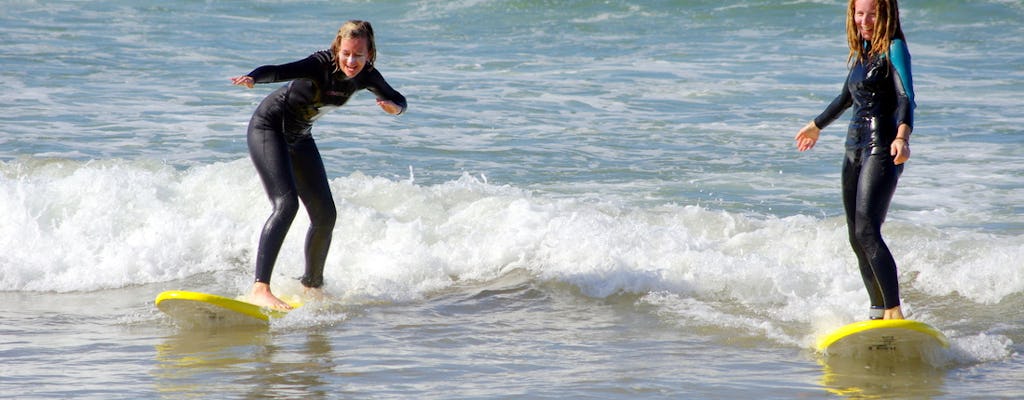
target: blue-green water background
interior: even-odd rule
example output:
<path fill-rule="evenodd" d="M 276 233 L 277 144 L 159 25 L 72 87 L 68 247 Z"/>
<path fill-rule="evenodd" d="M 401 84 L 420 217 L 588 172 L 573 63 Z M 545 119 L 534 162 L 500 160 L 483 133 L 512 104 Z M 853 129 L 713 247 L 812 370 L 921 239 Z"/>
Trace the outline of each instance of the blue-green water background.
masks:
<path fill-rule="evenodd" d="M 901 397 L 1012 397 L 1020 394 L 1024 291 L 1023 126 L 1024 6 L 1021 1 L 902 1 L 903 22 L 913 59 L 918 108 L 910 162 L 902 179 L 884 231 L 899 262 L 904 303 L 912 316 L 940 328 L 954 344 L 935 364 L 870 374 L 838 372 L 811 351 L 816 336 L 864 316 L 867 300 L 845 237 L 837 186 L 845 120 L 829 128 L 813 152 L 796 153 L 791 137 L 836 95 L 845 76 L 844 1 L 398 1 L 0 2 L 0 292 L 0 392 L 28 397 L 202 397 L 217 389 L 227 397 L 271 396 L 368 398 L 595 397 L 788 398 L 886 394 Z M 353 18 L 372 20 L 378 36 L 378 69 L 409 98 L 409 112 L 397 118 L 380 113 L 367 92 L 319 121 L 314 129 L 341 214 L 327 268 L 328 290 L 336 297 L 324 307 L 300 310 L 263 332 L 179 330 L 150 301 L 162 289 L 190 289 L 238 296 L 247 289 L 258 230 L 270 210 L 247 157 L 243 132 L 254 106 L 277 85 L 236 88 L 228 80 L 263 64 L 291 62 L 328 45 L 341 21 Z M 290 278 L 302 274 L 301 214 L 275 272 L 275 285 L 284 293 L 298 290 Z"/>

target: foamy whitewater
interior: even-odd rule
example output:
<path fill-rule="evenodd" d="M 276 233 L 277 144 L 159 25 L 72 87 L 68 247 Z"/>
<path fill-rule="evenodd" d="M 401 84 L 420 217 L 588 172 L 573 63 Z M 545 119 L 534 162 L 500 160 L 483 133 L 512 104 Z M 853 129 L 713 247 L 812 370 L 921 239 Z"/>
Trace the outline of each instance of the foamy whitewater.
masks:
<path fill-rule="evenodd" d="M 825 130 L 816 149 L 799 154 L 791 138 L 837 94 L 847 71 L 842 1 L 691 1 L 657 2 L 425 1 L 99 2 L 12 1 L 0 4 L 0 216 L 0 396 L 23 398 L 180 398 L 184 397 L 419 398 L 1012 398 L 1023 394 L 1024 292 L 1024 131 L 1024 2 L 1008 1 L 901 1 L 918 103 L 912 151 L 883 231 L 897 259 L 905 312 L 947 334 L 952 347 L 925 360 L 876 368 L 829 363 L 812 350 L 818 335 L 866 317 L 868 302 L 846 234 L 839 194 L 839 167 L 848 114 Z M 245 128 L 257 103 L 280 84 L 233 87 L 228 79 L 261 65 L 294 61 L 328 45 L 341 21 L 367 18 L 377 30 L 379 70 L 409 101 L 409 112 L 399 117 L 385 115 L 364 91 L 313 127 L 340 214 L 325 273 L 329 300 L 313 301 L 263 330 L 184 330 L 154 308 L 151 300 L 161 291 L 177 289 L 241 296 L 250 288 L 259 231 L 271 208 L 245 149 Z M 272 284 L 284 296 L 300 296 L 306 214 L 301 210 L 279 258 Z"/>

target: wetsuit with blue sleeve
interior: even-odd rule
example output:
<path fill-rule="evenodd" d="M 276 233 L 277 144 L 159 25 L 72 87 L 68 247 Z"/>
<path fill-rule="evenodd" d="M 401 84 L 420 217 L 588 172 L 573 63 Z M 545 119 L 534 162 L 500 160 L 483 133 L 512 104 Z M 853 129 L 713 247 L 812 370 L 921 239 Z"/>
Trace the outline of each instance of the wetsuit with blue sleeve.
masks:
<path fill-rule="evenodd" d="M 287 64 L 262 66 L 247 74 L 256 83 L 290 82 L 268 95 L 258 106 L 249 124 L 247 138 L 250 155 L 272 203 L 273 211 L 263 228 L 257 253 L 255 278 L 257 282 L 268 283 L 285 237 L 298 210 L 300 199 L 308 212 L 311 221 L 305 244 L 306 270 L 300 282 L 307 287 L 320 287 L 323 283 L 323 270 L 330 244 L 337 214 L 322 159 L 311 134 L 312 124 L 323 114 L 346 103 L 355 92 L 366 88 L 379 99 L 392 101 L 404 111 L 407 105 L 405 97 L 390 86 L 372 64 L 367 63 L 359 74 L 350 78 L 338 69 L 332 51 L 323 50 L 315 53 L 304 59 Z"/>
<path fill-rule="evenodd" d="M 904 165 L 895 165 L 890 148 L 901 124 L 913 127 L 913 111 L 916 106 L 913 89 L 909 53 L 904 38 L 895 38 L 888 52 L 866 60 L 860 56 L 852 67 L 841 92 L 813 122 L 820 128 L 824 128 L 838 118 L 844 111 L 852 106 L 854 114 L 848 128 L 845 157 L 842 169 L 842 191 L 850 242 L 857 257 L 862 276 L 870 297 L 872 308 L 881 307 L 887 309 L 900 305 L 896 263 L 881 235 L 881 228 Z"/>

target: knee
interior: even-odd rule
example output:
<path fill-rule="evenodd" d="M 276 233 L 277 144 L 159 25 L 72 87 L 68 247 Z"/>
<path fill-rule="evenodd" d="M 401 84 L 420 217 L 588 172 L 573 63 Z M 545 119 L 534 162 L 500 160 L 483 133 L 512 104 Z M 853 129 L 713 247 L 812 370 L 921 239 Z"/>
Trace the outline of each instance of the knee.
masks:
<path fill-rule="evenodd" d="M 337 209 L 333 202 L 326 202 L 314 208 L 309 210 L 310 216 L 311 224 L 319 228 L 328 229 L 333 229 L 336 223 L 337 217 Z"/>
<path fill-rule="evenodd" d="M 853 233 L 854 240 L 862 246 L 871 246 L 881 242 L 881 236 L 880 227 L 873 224 L 865 223 L 859 223 Z"/>
<path fill-rule="evenodd" d="M 320 225 L 328 229 L 333 229 L 336 223 L 337 219 L 337 211 L 334 205 L 330 204 L 320 217 Z"/>
<path fill-rule="evenodd" d="M 287 218 L 289 219 L 294 218 L 298 211 L 299 207 L 299 202 L 297 196 L 293 195 L 284 195 L 272 199 L 273 209 L 273 213 L 279 217 Z"/>

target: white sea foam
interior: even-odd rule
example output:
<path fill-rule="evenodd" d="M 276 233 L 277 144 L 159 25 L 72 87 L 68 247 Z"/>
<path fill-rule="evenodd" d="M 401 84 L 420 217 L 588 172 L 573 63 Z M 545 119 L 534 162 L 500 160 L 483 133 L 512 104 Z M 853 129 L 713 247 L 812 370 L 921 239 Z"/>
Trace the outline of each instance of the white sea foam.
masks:
<path fill-rule="evenodd" d="M 411 179 L 394 180 L 357 173 L 331 181 L 340 211 L 326 273 L 331 291 L 394 301 L 423 298 L 465 280 L 489 280 L 515 269 L 526 269 L 539 279 L 572 284 L 588 296 L 601 298 L 623 293 L 641 294 L 664 291 L 690 298 L 735 302 L 783 320 L 805 322 L 828 315 L 815 310 L 827 308 L 839 318 L 854 318 L 863 312 L 865 300 L 841 217 L 794 216 L 785 218 L 713 210 L 694 205 L 664 204 L 641 208 L 621 201 L 549 197 L 506 185 L 494 185 L 470 175 L 436 185 L 422 185 Z M 0 207 L 7 219 L 0 227 L 0 240 L 9 251 L 0 257 L 3 290 L 61 291 L 105 289 L 172 280 L 214 270 L 249 275 L 257 234 L 270 208 L 247 159 L 177 170 L 162 164 L 143 162 L 14 161 L 3 164 Z M 1024 281 L 1014 261 L 1021 258 L 1019 238 L 936 230 L 906 222 L 892 222 L 886 230 L 901 263 L 905 289 L 935 296 L 957 295 L 980 304 L 995 304 L 1024 290 Z M 302 233 L 308 223 L 301 212 L 281 253 L 276 280 L 302 275 Z"/>

